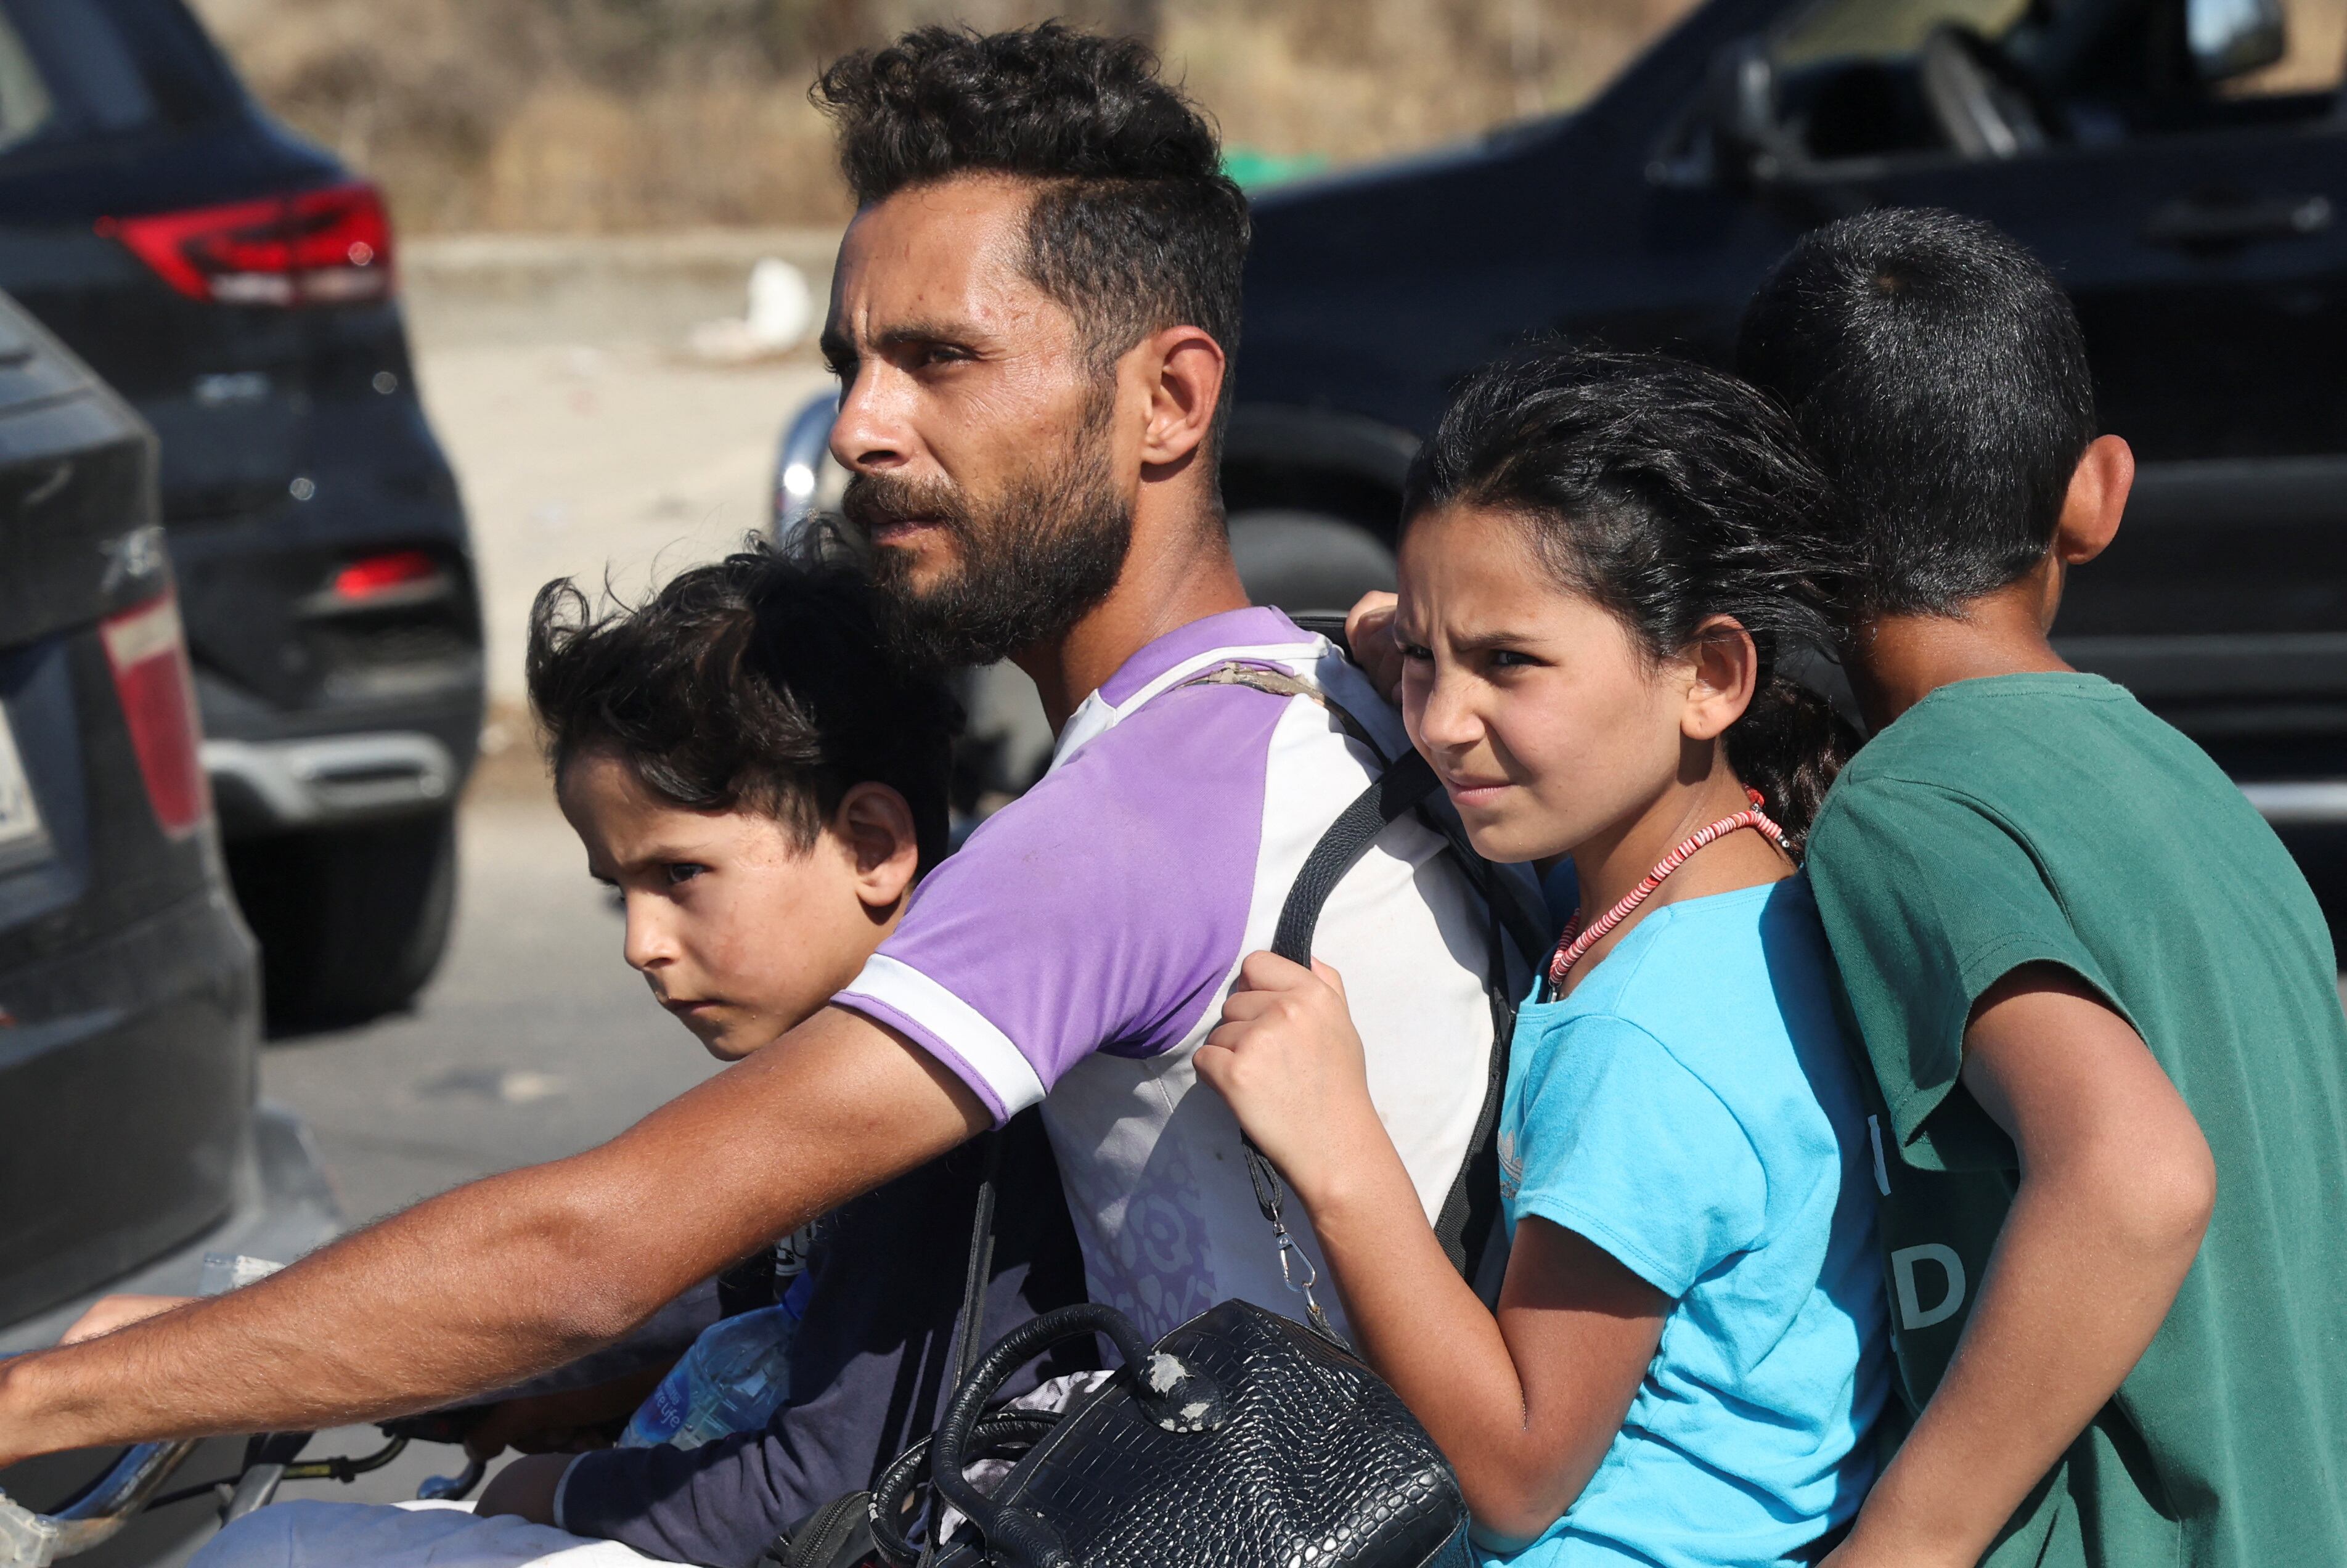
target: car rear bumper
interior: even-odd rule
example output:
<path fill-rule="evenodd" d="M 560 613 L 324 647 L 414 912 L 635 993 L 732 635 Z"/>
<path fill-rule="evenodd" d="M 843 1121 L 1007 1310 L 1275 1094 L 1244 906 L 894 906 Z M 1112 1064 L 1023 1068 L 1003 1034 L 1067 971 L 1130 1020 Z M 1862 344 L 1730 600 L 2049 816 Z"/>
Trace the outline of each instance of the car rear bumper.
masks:
<path fill-rule="evenodd" d="M 2347 825 L 2347 779 L 2246 782 L 2240 786 L 2251 803 L 2272 826 L 2286 827 Z"/>
<path fill-rule="evenodd" d="M 205 740 L 200 753 L 224 827 L 237 835 L 324 828 L 447 807 L 455 800 L 463 774 L 457 759 L 440 738 L 417 731 L 393 731 L 263 743 L 227 739 Z"/>
<path fill-rule="evenodd" d="M 97 1298 L 111 1294 L 196 1295 L 206 1254 L 241 1255 L 288 1262 L 335 1237 L 343 1225 L 340 1204 L 306 1125 L 290 1111 L 265 1102 L 256 1108 L 252 1137 L 240 1160 L 232 1206 L 221 1219 L 163 1255 L 83 1294 L 27 1318 L 0 1327 L 0 1356 L 48 1347 Z"/>
<path fill-rule="evenodd" d="M 210 782 L 221 834 L 231 840 L 334 828 L 453 807 L 476 760 L 485 703 L 477 670 L 456 690 L 412 701 L 345 705 L 292 712 L 272 709 L 200 667 L 195 680 L 206 733 L 200 757 Z"/>

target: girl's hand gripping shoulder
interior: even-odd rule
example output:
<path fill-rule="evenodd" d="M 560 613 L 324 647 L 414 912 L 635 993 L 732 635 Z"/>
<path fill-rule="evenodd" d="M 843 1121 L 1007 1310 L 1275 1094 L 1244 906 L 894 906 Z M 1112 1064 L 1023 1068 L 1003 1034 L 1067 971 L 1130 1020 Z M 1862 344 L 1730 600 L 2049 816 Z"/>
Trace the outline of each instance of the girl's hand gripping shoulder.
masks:
<path fill-rule="evenodd" d="M 1198 1075 L 1224 1095 L 1245 1132 L 1310 1206 L 1326 1200 L 1347 1173 L 1363 1170 L 1362 1156 L 1392 1147 L 1369 1096 L 1363 1047 L 1349 1014 L 1340 975 L 1317 960 L 1309 969 L 1266 950 L 1246 958 L 1217 1025 L 1193 1058 Z"/>

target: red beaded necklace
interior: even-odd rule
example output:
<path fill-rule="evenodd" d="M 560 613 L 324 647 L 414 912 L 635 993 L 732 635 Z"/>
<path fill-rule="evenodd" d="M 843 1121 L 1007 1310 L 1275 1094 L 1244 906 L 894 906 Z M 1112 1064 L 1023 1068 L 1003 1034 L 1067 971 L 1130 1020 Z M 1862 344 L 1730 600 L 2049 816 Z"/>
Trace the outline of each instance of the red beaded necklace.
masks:
<path fill-rule="evenodd" d="M 1781 828 L 1762 811 L 1764 798 L 1758 791 L 1747 789 L 1751 807 L 1707 825 L 1673 849 L 1625 896 L 1594 924 L 1583 929 L 1579 911 L 1566 928 L 1549 966 L 1548 978 L 1551 993 L 1560 992 L 1570 968 L 1643 904 L 1672 873 L 1700 849 L 1729 833 L 1747 828 L 1757 829 L 1781 850 L 1785 841 Z"/>

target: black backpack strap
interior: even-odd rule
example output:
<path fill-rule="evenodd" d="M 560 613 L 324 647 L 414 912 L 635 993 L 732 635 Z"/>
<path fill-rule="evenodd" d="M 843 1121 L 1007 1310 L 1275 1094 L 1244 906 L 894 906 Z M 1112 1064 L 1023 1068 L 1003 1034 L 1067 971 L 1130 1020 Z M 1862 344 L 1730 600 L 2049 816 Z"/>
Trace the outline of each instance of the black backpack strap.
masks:
<path fill-rule="evenodd" d="M 1490 913 L 1489 967 L 1484 982 L 1494 1024 L 1486 1089 L 1467 1154 L 1436 1217 L 1434 1229 L 1447 1256 L 1470 1284 L 1482 1284 L 1492 1240 L 1504 1237 L 1498 1194 L 1497 1132 L 1513 1028 L 1517 989 L 1510 973 L 1506 948 L 1512 940 L 1530 972 L 1537 970 L 1549 947 L 1544 919 L 1534 912 L 1516 884 L 1474 851 L 1458 820 L 1439 799 L 1440 783 L 1422 756 L 1411 749 L 1391 762 L 1363 723 L 1319 688 L 1283 671 L 1236 662 L 1214 667 L 1184 684 L 1242 685 L 1275 695 L 1307 698 L 1321 705 L 1347 733 L 1387 765 L 1387 771 L 1341 813 L 1307 857 L 1292 886 L 1276 929 L 1271 951 L 1308 967 L 1314 929 L 1328 896 L 1390 823 L 1410 813 L 1437 835 Z M 1282 1217 L 1285 1187 L 1270 1163 L 1248 1140 L 1244 1148 L 1258 1205 L 1276 1234 L 1284 1276 L 1293 1284 L 1300 1268 L 1308 1316 L 1317 1327 L 1329 1327 L 1314 1293 L 1317 1270 L 1296 1248 Z"/>
<path fill-rule="evenodd" d="M 1396 762 L 1342 812 L 1314 847 L 1292 886 L 1276 925 L 1272 951 L 1298 964 L 1310 965 L 1313 934 L 1328 895 L 1390 824 L 1428 798 L 1440 785 L 1428 764 L 1413 750 Z M 1283 1276 L 1304 1296 L 1310 1323 L 1334 1338 L 1334 1329 L 1315 1296 L 1317 1270 L 1297 1247 L 1284 1221 L 1285 1187 L 1279 1173 L 1251 1139 L 1242 1135 L 1245 1159 L 1258 1206 L 1275 1234 Z M 1294 1270 L 1304 1271 L 1299 1284 Z"/>
<path fill-rule="evenodd" d="M 1308 967 L 1316 926 L 1328 896 L 1389 825 L 1431 797 L 1440 785 L 1425 759 L 1412 750 L 1392 764 L 1337 817 L 1310 853 L 1293 883 L 1276 925 L 1271 951 Z"/>
<path fill-rule="evenodd" d="M 1488 1061 L 1485 1093 L 1463 1161 L 1433 1225 L 1437 1238 L 1451 1264 L 1487 1303 L 1496 1307 L 1499 1275 L 1487 1266 L 1495 1250 L 1502 1262 L 1506 1252 L 1506 1233 L 1501 1205 L 1497 1133 L 1509 1067 L 1517 1009 L 1516 991 L 1508 970 L 1502 906 L 1495 897 L 1490 903 L 1490 965 L 1485 988 L 1492 1020 L 1493 1041 Z"/>
<path fill-rule="evenodd" d="M 1433 1229 L 1448 1258 L 1471 1284 L 1478 1280 L 1489 1240 L 1500 1233 L 1496 1131 L 1503 1094 L 1515 1010 L 1505 944 L 1513 935 L 1529 965 L 1537 965 L 1545 938 L 1513 896 L 1513 889 L 1490 864 L 1442 834 L 1490 911 L 1489 967 L 1485 986 L 1492 1014 L 1493 1033 L 1485 1091 L 1467 1154 L 1437 1215 Z M 1271 950 L 1308 967 L 1316 924 L 1329 895 L 1391 822 L 1413 811 L 1440 832 L 1442 819 L 1420 809 L 1439 792 L 1439 782 L 1423 757 L 1412 750 L 1338 815 L 1307 858 L 1284 903 Z M 1259 1205 L 1277 1233 L 1284 1251 L 1293 1247 L 1280 1216 L 1282 1191 L 1276 1173 L 1250 1142 L 1245 1149 Z"/>

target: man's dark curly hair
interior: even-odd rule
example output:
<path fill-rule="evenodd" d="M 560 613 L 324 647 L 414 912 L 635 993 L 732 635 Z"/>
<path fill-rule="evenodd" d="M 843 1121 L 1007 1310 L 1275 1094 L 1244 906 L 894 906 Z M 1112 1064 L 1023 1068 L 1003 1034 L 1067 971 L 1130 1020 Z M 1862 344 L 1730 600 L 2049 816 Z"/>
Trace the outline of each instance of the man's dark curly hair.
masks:
<path fill-rule="evenodd" d="M 906 669 L 887 655 L 877 630 L 871 591 L 860 570 L 818 542 L 785 548 L 757 547 L 681 573 L 641 604 L 598 612 L 569 579 L 547 583 L 533 603 L 527 659 L 527 686 L 556 776 L 579 753 L 608 746 L 627 761 L 652 794 L 689 811 L 756 810 L 784 822 L 802 848 L 813 844 L 851 786 L 868 780 L 892 785 L 910 805 L 924 872 L 948 852 L 950 749 L 962 715 L 939 681 Z"/>
<path fill-rule="evenodd" d="M 1245 197 L 1222 170 L 1217 131 L 1197 107 L 1160 76 L 1157 56 L 1139 39 L 1089 35 L 1050 21 L 1031 28 L 988 35 L 938 26 L 917 28 L 885 47 L 849 55 L 823 70 L 810 96 L 837 127 L 842 169 L 858 205 L 872 205 L 903 190 L 971 173 L 999 173 L 1039 187 L 1027 226 L 1026 275 L 1073 314 L 1103 367 L 1150 333 L 1178 324 L 1200 327 L 1235 357 L 1240 327 L 1241 274 L 1251 228 Z"/>

